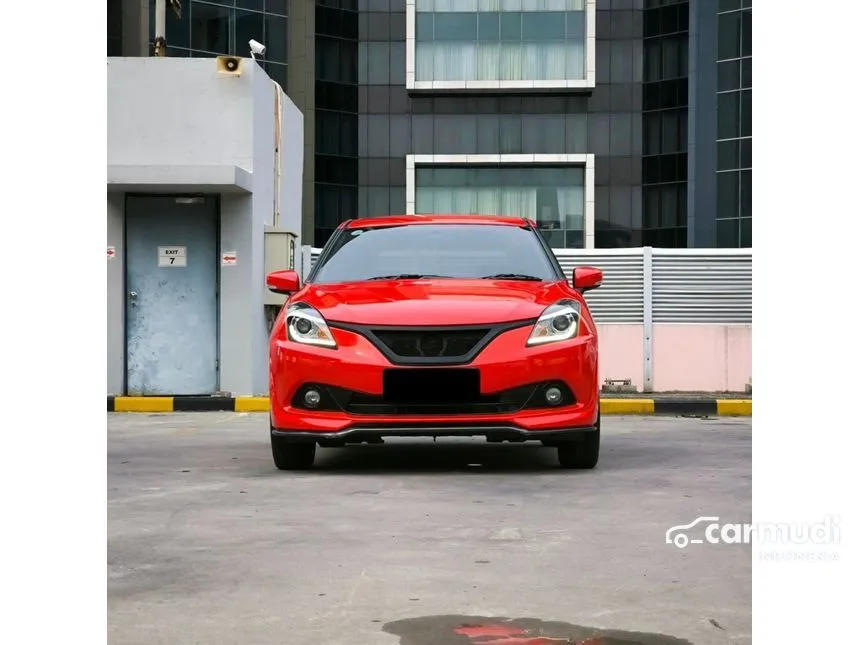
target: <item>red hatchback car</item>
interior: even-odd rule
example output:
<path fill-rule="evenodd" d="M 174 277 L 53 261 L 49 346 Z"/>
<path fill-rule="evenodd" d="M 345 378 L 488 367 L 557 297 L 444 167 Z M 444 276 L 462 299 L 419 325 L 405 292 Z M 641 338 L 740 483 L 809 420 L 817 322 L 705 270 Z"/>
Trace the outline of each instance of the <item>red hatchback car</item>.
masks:
<path fill-rule="evenodd" d="M 391 436 L 484 436 L 491 442 L 536 440 L 557 448 L 561 467 L 591 469 L 598 463 L 600 436 L 597 329 L 581 293 L 601 285 L 602 271 L 589 267 L 576 267 L 570 283 L 550 249 L 531 220 L 480 216 L 410 216 L 354 220 L 341 224 L 322 251 L 304 285 L 295 271 L 280 271 L 267 276 L 268 289 L 289 296 L 274 325 L 270 340 L 270 414 L 272 455 L 278 469 L 306 469 L 313 465 L 316 446 L 341 446 L 348 443 L 379 442 Z"/>

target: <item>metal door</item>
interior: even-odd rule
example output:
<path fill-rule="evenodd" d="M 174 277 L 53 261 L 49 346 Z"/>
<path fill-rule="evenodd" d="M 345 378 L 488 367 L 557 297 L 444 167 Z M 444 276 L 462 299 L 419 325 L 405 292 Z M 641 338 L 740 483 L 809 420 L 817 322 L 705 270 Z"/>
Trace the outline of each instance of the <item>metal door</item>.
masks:
<path fill-rule="evenodd" d="M 216 393 L 218 386 L 218 198 L 185 198 L 154 196 L 129 196 L 126 201 L 126 359 L 127 393 L 141 395 L 204 395 Z"/>

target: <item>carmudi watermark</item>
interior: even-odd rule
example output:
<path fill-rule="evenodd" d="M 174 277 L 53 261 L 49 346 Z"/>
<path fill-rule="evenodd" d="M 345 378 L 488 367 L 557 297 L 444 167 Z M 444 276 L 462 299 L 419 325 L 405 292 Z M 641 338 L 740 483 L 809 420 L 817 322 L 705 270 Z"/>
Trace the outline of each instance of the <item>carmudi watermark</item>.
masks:
<path fill-rule="evenodd" d="M 783 561 L 818 561 L 838 559 L 834 550 L 822 548 L 840 544 L 841 536 L 838 516 L 826 516 L 820 522 L 774 522 L 740 523 L 721 522 L 719 517 L 702 516 L 689 523 L 671 527 L 666 531 L 665 542 L 683 550 L 692 544 L 753 544 L 759 547 L 770 545 L 782 547 L 769 551 L 760 549 L 759 558 L 764 560 Z M 797 549 L 805 545 L 805 550 Z"/>

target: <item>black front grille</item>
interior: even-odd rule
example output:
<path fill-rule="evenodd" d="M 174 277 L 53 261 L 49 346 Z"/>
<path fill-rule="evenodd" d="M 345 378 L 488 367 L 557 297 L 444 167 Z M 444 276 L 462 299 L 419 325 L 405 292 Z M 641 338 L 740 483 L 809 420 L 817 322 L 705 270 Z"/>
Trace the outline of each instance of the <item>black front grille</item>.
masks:
<path fill-rule="evenodd" d="M 375 329 L 371 332 L 394 354 L 403 358 L 450 358 L 466 356 L 484 339 L 491 330 L 490 328 L 431 330 L 395 330 Z"/>

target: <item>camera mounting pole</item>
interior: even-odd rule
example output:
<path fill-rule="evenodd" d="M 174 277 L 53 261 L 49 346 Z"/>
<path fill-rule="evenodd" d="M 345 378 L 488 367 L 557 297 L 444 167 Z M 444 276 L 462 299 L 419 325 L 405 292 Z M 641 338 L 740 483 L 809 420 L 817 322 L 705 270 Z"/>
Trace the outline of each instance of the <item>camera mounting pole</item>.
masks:
<path fill-rule="evenodd" d="M 169 2 L 177 18 L 181 18 L 181 0 L 160 0 L 155 0 L 155 34 L 153 50 L 153 55 L 157 57 L 166 57 L 166 3 Z"/>

